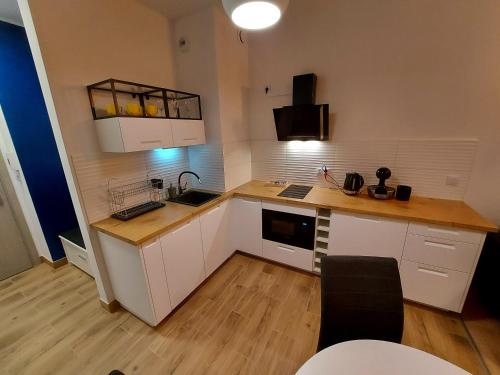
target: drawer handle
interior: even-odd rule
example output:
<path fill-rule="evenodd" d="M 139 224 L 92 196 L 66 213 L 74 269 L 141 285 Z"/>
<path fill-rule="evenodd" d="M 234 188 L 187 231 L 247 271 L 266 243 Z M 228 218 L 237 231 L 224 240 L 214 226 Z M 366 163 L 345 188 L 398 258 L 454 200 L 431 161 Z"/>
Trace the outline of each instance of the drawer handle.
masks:
<path fill-rule="evenodd" d="M 286 251 L 290 253 L 295 253 L 295 250 L 287 248 L 280 246 L 278 246 L 278 249 Z"/>
<path fill-rule="evenodd" d="M 86 261 L 87 259 L 87 257 L 85 255 L 79 254 L 78 253 L 78 257 L 83 260 Z"/>
<path fill-rule="evenodd" d="M 424 240 L 425 245 L 429 246 L 442 248 L 452 250 L 456 250 L 456 248 L 455 246 L 443 243 L 440 243 L 432 241 Z"/>
<path fill-rule="evenodd" d="M 190 138 L 185 138 L 182 140 L 186 141 L 190 141 L 197 140 L 197 137 L 192 137 Z"/>
<path fill-rule="evenodd" d="M 151 247 L 152 247 L 157 244 L 157 240 L 154 240 L 154 241 L 147 245 L 143 246 L 143 249 L 147 249 Z"/>
<path fill-rule="evenodd" d="M 428 227 L 428 231 L 431 232 L 439 233 L 444 234 L 451 234 L 449 235 L 459 236 L 460 234 L 459 232 L 450 230 L 434 228 L 430 227 Z"/>
<path fill-rule="evenodd" d="M 144 141 L 140 141 L 141 144 L 147 144 L 162 143 L 162 141 L 160 140 L 146 140 Z"/>
<path fill-rule="evenodd" d="M 447 278 L 448 276 L 448 274 L 447 273 L 434 270 L 422 267 L 418 267 L 418 271 L 420 272 L 427 273 L 433 275 Z"/>
<path fill-rule="evenodd" d="M 376 223 L 380 223 L 380 220 L 373 219 L 369 218 L 359 217 L 355 217 L 358 219 L 362 221 L 364 221 Z"/>
<path fill-rule="evenodd" d="M 220 209 L 221 205 L 219 204 L 218 206 L 207 212 L 207 216 L 208 216 L 214 213 L 219 209 Z"/>
<path fill-rule="evenodd" d="M 171 233 L 171 234 L 175 234 L 181 231 L 190 225 L 191 221 L 188 221 L 187 223 L 176 230 L 172 232 Z"/>

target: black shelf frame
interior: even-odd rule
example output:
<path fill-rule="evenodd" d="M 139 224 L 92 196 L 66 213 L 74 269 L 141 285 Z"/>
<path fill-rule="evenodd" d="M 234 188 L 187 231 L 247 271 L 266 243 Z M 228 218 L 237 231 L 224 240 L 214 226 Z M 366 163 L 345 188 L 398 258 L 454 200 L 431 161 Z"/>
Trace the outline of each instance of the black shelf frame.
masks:
<path fill-rule="evenodd" d="M 158 118 L 171 119 L 194 120 L 202 120 L 201 98 L 200 95 L 176 90 L 127 81 L 114 79 L 108 79 L 87 86 L 87 90 L 93 117 L 95 120 L 119 117 L 138 118 Z M 144 99 L 155 98 L 162 99 L 164 106 L 165 116 L 154 116 L 140 115 L 136 116 L 124 114 L 119 114 L 117 93 L 129 95 L 133 98 L 139 97 L 139 103 L 142 109 L 142 113 L 145 113 Z M 179 111 L 176 116 L 171 116 L 169 110 L 168 101 L 178 101 L 192 99 L 197 98 L 198 106 L 199 118 L 188 118 L 180 117 Z M 116 114 L 115 115 L 97 116 L 92 90 L 110 92 L 112 96 Z M 138 92 L 116 89 L 116 84 L 120 84 L 145 88 L 147 91 Z M 184 96 L 179 98 L 172 98 L 168 97 L 169 93 L 179 94 Z M 109 88 L 101 86 L 109 84 Z"/>

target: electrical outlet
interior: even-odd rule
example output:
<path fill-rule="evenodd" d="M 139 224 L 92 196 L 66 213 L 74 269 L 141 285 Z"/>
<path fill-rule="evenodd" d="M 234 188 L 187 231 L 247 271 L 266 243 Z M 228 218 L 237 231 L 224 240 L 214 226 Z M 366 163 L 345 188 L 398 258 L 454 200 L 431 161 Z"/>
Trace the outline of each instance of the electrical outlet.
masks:
<path fill-rule="evenodd" d="M 459 176 L 455 175 L 447 175 L 445 184 L 448 186 L 459 186 L 460 184 L 460 180 Z"/>

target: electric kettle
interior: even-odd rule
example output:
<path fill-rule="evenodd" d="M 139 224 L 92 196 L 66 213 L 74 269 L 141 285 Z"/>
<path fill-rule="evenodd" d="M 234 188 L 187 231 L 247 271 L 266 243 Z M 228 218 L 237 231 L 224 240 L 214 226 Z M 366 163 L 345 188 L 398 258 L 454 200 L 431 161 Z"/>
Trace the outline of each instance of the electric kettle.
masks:
<path fill-rule="evenodd" d="M 359 174 L 355 172 L 349 172 L 351 173 L 346 173 L 346 177 L 344 182 L 343 191 L 345 194 L 350 195 L 354 195 L 358 194 L 360 190 L 363 186 L 364 185 L 364 181 L 363 177 Z"/>

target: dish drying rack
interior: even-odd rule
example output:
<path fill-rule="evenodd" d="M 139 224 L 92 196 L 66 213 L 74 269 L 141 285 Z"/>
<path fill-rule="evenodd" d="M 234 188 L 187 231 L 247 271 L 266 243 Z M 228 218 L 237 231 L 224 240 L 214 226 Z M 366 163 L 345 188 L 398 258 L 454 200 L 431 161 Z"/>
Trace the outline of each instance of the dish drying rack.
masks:
<path fill-rule="evenodd" d="M 163 179 L 159 177 L 150 178 L 148 175 L 147 179 L 134 182 L 111 187 L 112 180 L 108 180 L 108 187 L 110 207 L 113 217 L 123 221 L 126 221 L 145 213 L 166 206 L 161 201 L 165 196 L 165 192 Z"/>

